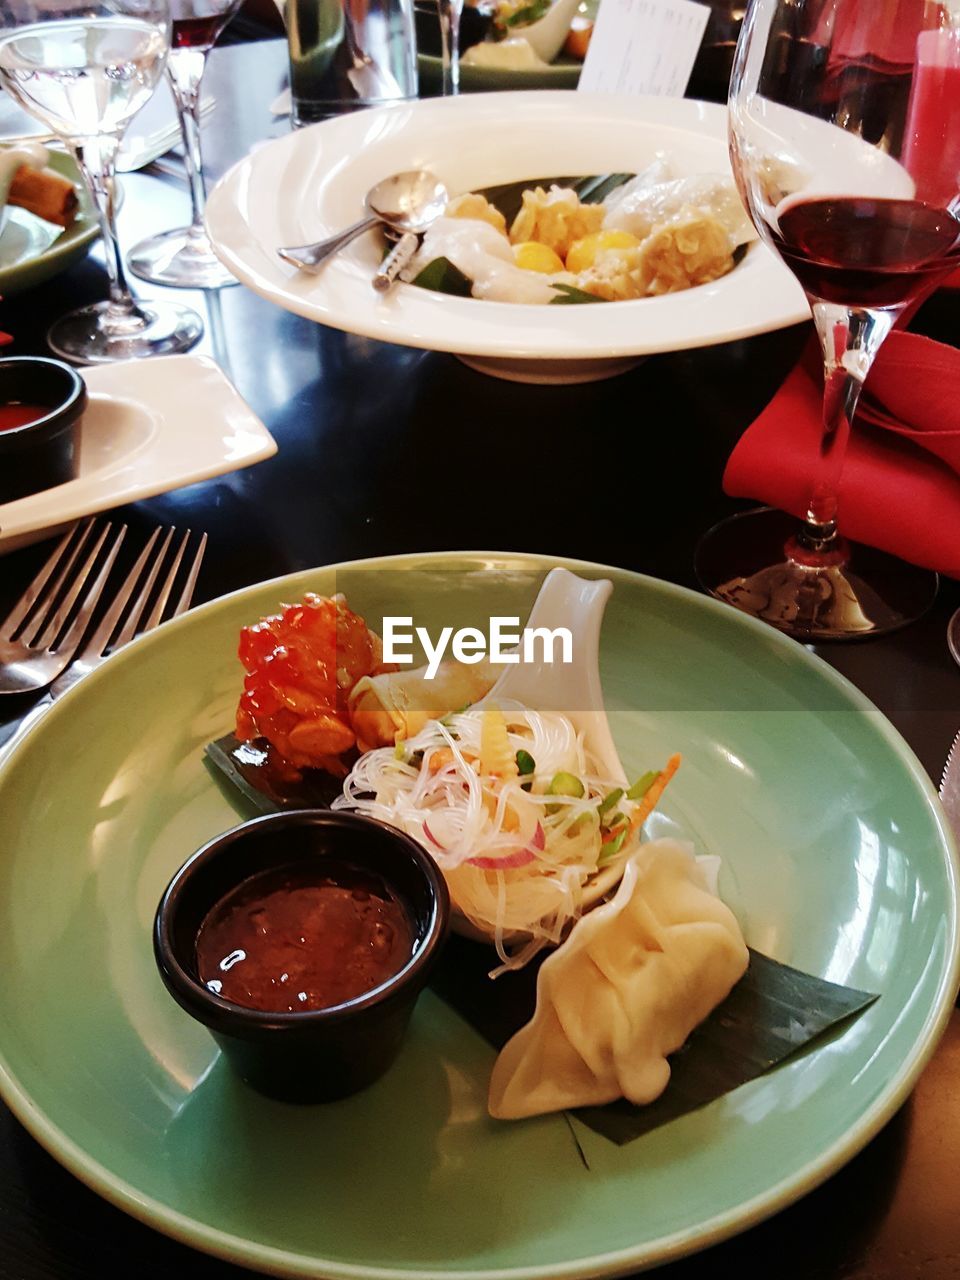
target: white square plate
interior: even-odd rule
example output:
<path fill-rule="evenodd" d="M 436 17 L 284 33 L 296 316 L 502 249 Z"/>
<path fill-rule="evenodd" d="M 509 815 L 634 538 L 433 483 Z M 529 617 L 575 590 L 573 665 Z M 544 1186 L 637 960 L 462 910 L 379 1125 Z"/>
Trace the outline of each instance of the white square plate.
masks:
<path fill-rule="evenodd" d="M 82 371 L 89 393 L 89 403 L 81 424 L 78 474 L 73 480 L 0 506 L 0 554 L 37 539 L 43 533 L 75 519 L 239 469 L 272 456 L 277 450 L 276 442 L 216 364 L 206 356 L 178 355 L 97 367 Z"/>

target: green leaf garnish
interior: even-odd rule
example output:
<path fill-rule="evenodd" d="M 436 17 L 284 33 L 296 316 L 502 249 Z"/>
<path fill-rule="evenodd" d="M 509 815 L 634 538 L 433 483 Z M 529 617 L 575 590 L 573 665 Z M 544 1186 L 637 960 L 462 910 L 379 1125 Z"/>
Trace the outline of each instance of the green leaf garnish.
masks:
<path fill-rule="evenodd" d="M 516 753 L 516 761 L 519 773 L 521 776 L 534 774 L 536 768 L 535 761 L 531 754 L 523 749 L 519 749 Z"/>
<path fill-rule="evenodd" d="M 641 776 L 629 789 L 626 794 L 627 798 L 632 801 L 636 801 L 642 799 L 659 776 L 659 771 L 648 771 Z"/>
<path fill-rule="evenodd" d="M 615 788 L 604 797 L 597 807 L 598 814 L 602 816 L 619 803 L 625 794 L 623 788 Z"/>
<path fill-rule="evenodd" d="M 557 292 L 557 296 L 552 298 L 549 305 L 569 305 L 585 303 L 602 303 L 606 300 L 588 292 L 566 283 L 554 282 L 551 287 Z"/>
<path fill-rule="evenodd" d="M 614 190 L 630 181 L 636 175 L 627 173 L 615 173 L 584 177 L 573 184 L 573 189 L 584 204 L 600 203 Z"/>
<path fill-rule="evenodd" d="M 427 264 L 414 279 L 412 283 L 426 289 L 455 296 L 471 297 L 472 281 L 467 277 L 445 257 L 440 257 Z"/>

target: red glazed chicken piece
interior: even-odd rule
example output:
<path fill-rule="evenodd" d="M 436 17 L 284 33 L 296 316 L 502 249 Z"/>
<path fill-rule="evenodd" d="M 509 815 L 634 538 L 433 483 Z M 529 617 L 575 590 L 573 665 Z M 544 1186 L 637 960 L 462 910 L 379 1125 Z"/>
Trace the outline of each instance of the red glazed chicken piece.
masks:
<path fill-rule="evenodd" d="M 310 593 L 298 604 L 284 606 L 281 612 L 242 629 L 238 654 L 247 674 L 237 712 L 236 735 L 242 742 L 264 737 L 293 772 L 306 767 L 323 768 L 343 776 L 347 772 L 339 757 L 356 744 L 347 712 L 347 697 L 358 680 L 380 669 L 382 652 L 379 639 L 347 606 L 342 596 L 323 597 Z"/>

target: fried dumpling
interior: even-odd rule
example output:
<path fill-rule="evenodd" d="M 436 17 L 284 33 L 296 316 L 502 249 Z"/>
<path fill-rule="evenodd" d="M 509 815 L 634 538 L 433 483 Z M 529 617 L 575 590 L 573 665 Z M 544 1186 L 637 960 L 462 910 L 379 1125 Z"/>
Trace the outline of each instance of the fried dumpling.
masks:
<path fill-rule="evenodd" d="M 469 665 L 453 662 L 442 662 L 433 679 L 426 679 L 426 668 L 383 673 L 362 679 L 352 688 L 348 703 L 350 720 L 362 751 L 389 745 L 418 734 L 428 721 L 439 718 L 480 700 L 494 684 L 497 674 L 489 661 Z"/>

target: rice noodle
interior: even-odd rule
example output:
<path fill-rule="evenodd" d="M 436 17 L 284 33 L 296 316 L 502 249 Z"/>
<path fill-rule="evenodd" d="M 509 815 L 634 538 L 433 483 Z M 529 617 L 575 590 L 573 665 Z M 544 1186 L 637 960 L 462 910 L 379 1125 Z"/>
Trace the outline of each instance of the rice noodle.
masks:
<path fill-rule="evenodd" d="M 506 722 L 510 752 L 526 751 L 536 764 L 532 775 L 479 776 L 483 704 L 429 723 L 400 749 L 381 748 L 362 755 L 344 783 L 344 794 L 333 803 L 335 808 L 351 808 L 401 829 L 422 843 L 445 873 L 455 908 L 494 942 L 505 969 L 518 968 L 546 944 L 560 942 L 570 923 L 582 913 L 584 887 L 603 861 L 625 862 L 640 838 L 633 831 L 610 861 L 605 858 L 598 804 L 617 787 L 616 781 L 601 776 L 570 720 L 558 713 L 537 711 L 510 701 L 499 705 Z M 583 783 L 583 796 L 547 793 L 552 779 L 559 773 L 571 774 Z M 612 812 L 629 816 L 637 806 L 623 798 Z M 505 858 L 503 869 L 489 863 Z M 485 861 L 481 867 L 470 862 L 477 857 Z M 524 855 L 524 865 L 516 865 L 517 855 Z"/>

